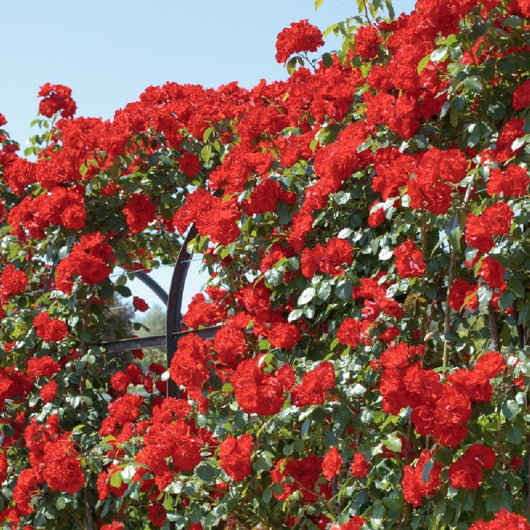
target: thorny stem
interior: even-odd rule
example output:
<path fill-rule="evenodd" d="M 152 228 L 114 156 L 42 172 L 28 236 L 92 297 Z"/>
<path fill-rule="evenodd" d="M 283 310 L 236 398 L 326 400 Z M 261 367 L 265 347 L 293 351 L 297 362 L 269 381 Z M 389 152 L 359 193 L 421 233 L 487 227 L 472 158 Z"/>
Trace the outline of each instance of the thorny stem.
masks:
<path fill-rule="evenodd" d="M 83 335 L 87 331 L 88 327 L 88 321 L 90 312 L 91 302 L 92 301 L 88 300 L 87 301 L 84 308 L 83 315 L 83 319 L 81 329 L 81 335 Z M 80 351 L 81 357 L 85 355 L 87 351 L 87 344 L 81 336 L 80 346 Z"/>
<path fill-rule="evenodd" d="M 410 441 L 412 434 L 412 423 L 410 417 L 408 422 L 407 431 L 406 444 L 404 454 L 404 462 L 406 466 L 409 458 L 409 451 Z M 401 529 L 404 522 L 404 519 L 406 515 L 406 504 L 403 498 L 402 500 L 399 519 L 398 529 Z"/>
<path fill-rule="evenodd" d="M 527 516 L 530 517 L 530 488 L 529 486 L 528 490 L 526 502 L 526 506 Z M 527 455 L 530 455 L 530 432 L 527 436 Z M 528 468 L 527 473 L 528 471 L 528 475 L 530 478 L 530 458 L 528 458 Z"/>
<path fill-rule="evenodd" d="M 498 326 L 496 311 L 494 307 L 489 302 L 488 307 L 488 311 L 490 332 L 491 346 L 494 351 L 499 351 L 500 349 L 499 331 Z"/>
<path fill-rule="evenodd" d="M 363 0 L 363 3 L 365 15 L 367 19 L 367 21 L 371 24 L 369 25 L 373 25 L 370 17 L 368 11 L 367 4 L 366 0 Z"/>
<path fill-rule="evenodd" d="M 314 72 L 316 71 L 316 67 L 314 61 L 310 59 L 308 54 L 309 53 L 305 52 L 299 55 L 306 60 L 308 64 Z"/>
<path fill-rule="evenodd" d="M 90 530 L 95 530 L 94 521 L 93 519 L 92 508 L 91 508 L 88 496 L 88 490 L 86 487 L 84 490 L 84 502 L 85 506 L 86 518 L 87 529 Z"/>
<path fill-rule="evenodd" d="M 456 268 L 457 254 L 454 248 L 451 255 L 450 266 L 448 276 L 448 284 L 445 302 L 444 313 L 444 338 L 443 361 L 443 369 L 446 370 L 447 366 L 448 358 L 449 343 L 447 336 L 450 331 L 451 327 L 449 296 L 453 282 Z M 470 198 L 473 187 L 472 183 L 468 185 L 461 207 L 461 211 L 465 211 Z"/>
<path fill-rule="evenodd" d="M 527 333 L 526 329 L 522 324 L 518 324 L 519 320 L 519 314 L 517 309 L 517 305 L 514 301 L 513 308 L 514 316 L 516 324 L 517 333 L 519 344 L 519 346 L 521 349 L 525 347 L 527 342 Z"/>
<path fill-rule="evenodd" d="M 444 372 L 447 368 L 448 356 L 449 344 L 448 335 L 450 331 L 451 327 L 450 310 L 449 297 L 451 288 L 453 283 L 455 270 L 456 266 L 456 252 L 453 250 L 451 257 L 451 259 L 448 277 L 448 284 L 445 303 L 444 306 L 444 337 L 443 360 L 443 366 Z"/>
<path fill-rule="evenodd" d="M 47 293 L 49 289 L 52 280 L 55 274 L 55 265 L 54 265 L 47 276 L 46 281 L 45 281 L 42 289 L 42 293 L 43 295 Z"/>
<path fill-rule="evenodd" d="M 422 237 L 422 253 L 424 258 L 425 258 L 427 251 L 427 224 L 426 215 L 424 215 L 422 221 L 421 233 Z"/>

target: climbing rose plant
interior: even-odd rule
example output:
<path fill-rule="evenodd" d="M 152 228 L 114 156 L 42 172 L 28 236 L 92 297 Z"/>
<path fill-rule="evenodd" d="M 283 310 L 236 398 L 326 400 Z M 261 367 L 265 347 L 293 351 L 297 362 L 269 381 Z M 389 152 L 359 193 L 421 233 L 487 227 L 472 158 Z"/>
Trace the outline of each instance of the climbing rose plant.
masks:
<path fill-rule="evenodd" d="M 530 6 L 527 0 L 419 0 L 412 14 L 385 18 L 374 1 L 358 16 L 330 28 L 344 39 L 341 50 L 310 58 L 323 43 L 321 31 L 302 19 L 279 33 L 276 56 L 292 73 L 287 80 L 244 89 L 234 83 L 214 89 L 171 83 L 149 89 L 109 120 L 75 117 L 76 105 L 67 86 L 45 84 L 39 93 L 39 132 L 24 157 L 6 131 L 1 131 L 0 350 L 0 519 L 5 528 L 100 528 L 106 530 L 150 528 L 493 529 L 528 529 L 528 433 L 530 206 L 528 191 L 530 151 Z M 132 301 L 137 312 L 148 308 L 126 285 L 136 271 L 174 262 L 191 225 L 198 234 L 186 245 L 203 260 L 210 279 L 204 292 L 195 296 L 182 320 L 183 330 L 168 366 L 143 364 L 141 351 L 116 357 L 105 348 L 113 322 L 109 308 L 116 294 Z M 214 338 L 204 338 L 192 330 L 214 326 Z"/>

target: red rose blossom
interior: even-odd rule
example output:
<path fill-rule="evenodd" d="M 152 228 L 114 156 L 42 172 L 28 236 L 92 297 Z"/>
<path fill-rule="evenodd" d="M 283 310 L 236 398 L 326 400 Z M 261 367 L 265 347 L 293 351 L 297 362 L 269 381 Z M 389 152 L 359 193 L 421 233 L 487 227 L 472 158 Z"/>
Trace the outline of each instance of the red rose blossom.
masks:
<path fill-rule="evenodd" d="M 334 477 L 339 474 L 341 468 L 343 464 L 343 460 L 340 454 L 335 446 L 327 452 L 323 459 L 322 464 L 323 475 L 329 482 Z"/>
<path fill-rule="evenodd" d="M 251 466 L 250 459 L 253 448 L 253 437 L 249 434 L 243 434 L 239 439 L 231 435 L 221 443 L 219 453 L 219 465 L 234 481 L 241 481 L 249 475 L 252 471 Z"/>
<path fill-rule="evenodd" d="M 34 318 L 33 323 L 36 330 L 37 336 L 47 342 L 61 341 L 63 339 L 68 336 L 68 327 L 66 323 L 56 318 L 51 318 L 48 312 L 42 312 Z"/>
<path fill-rule="evenodd" d="M 290 27 L 284 29 L 278 34 L 276 42 L 276 59 L 278 63 L 285 63 L 289 57 L 295 53 L 306 51 L 315 52 L 320 46 L 324 45 L 322 34 L 318 27 L 310 24 L 306 18 L 295 23 L 291 23 Z"/>

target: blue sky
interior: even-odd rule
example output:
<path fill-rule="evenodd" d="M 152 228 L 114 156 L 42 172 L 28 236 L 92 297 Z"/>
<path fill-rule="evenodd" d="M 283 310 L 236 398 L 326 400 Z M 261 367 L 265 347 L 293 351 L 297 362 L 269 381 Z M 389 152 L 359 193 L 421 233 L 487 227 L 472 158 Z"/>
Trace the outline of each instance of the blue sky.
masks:
<path fill-rule="evenodd" d="M 263 78 L 269 81 L 285 79 L 287 71 L 274 59 L 276 35 L 291 23 L 306 18 L 323 30 L 332 24 L 357 14 L 354 0 L 325 0 L 315 13 L 314 0 L 228 0 L 224 1 L 200 0 L 183 2 L 179 0 L 92 0 L 88 2 L 27 0 L 23 2 L 2 2 L 0 23 L 3 46 L 0 91 L 0 111 L 9 120 L 6 128 L 12 137 L 24 146 L 25 139 L 33 134 L 28 124 L 37 116 L 39 87 L 48 82 L 70 86 L 78 106 L 77 115 L 111 118 L 115 110 L 136 99 L 146 87 L 170 81 L 216 87 L 234 80 L 249 89 Z M 393 3 L 396 13 L 409 12 L 413 7 L 413 0 L 400 0 Z M 337 40 L 329 39 L 325 50 L 330 50 L 337 46 Z M 150 297 L 149 292 L 139 288 L 138 294 Z M 163 283 L 169 284 L 169 272 L 164 274 Z"/>

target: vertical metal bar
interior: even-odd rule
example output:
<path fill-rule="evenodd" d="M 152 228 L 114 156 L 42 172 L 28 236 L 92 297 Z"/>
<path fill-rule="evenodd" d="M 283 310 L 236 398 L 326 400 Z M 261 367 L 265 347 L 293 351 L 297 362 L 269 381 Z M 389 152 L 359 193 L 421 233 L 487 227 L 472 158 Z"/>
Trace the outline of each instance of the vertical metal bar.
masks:
<path fill-rule="evenodd" d="M 177 340 L 174 334 L 181 330 L 182 324 L 182 302 L 185 283 L 192 255 L 187 248 L 189 243 L 197 234 L 197 229 L 193 223 L 189 229 L 178 256 L 171 282 L 167 306 L 166 346 L 167 364 L 168 369 L 177 346 Z M 179 397 L 180 393 L 178 388 L 172 380 L 168 378 L 168 383 L 167 387 L 168 393 L 167 395 L 173 397 Z"/>

